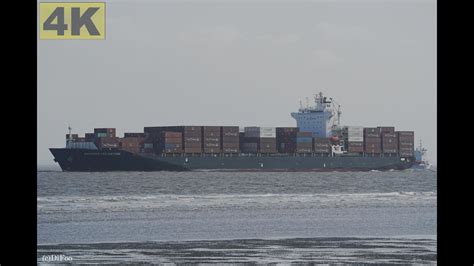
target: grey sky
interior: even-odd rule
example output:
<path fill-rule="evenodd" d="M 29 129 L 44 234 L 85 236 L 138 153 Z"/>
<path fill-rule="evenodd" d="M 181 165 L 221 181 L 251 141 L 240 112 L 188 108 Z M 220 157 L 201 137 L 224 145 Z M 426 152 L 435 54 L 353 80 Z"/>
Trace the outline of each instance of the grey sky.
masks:
<path fill-rule="evenodd" d="M 398 2 L 354 1 L 288 2 L 271 3 L 266 1 L 194 2 L 108 1 L 106 8 L 106 41 L 38 41 L 38 164 L 54 164 L 48 147 L 64 147 L 68 123 L 72 126 L 74 132 L 82 135 L 96 127 L 116 127 L 118 133 L 143 131 L 143 126 L 190 124 L 196 125 L 283 126 L 297 125 L 289 115 L 299 107 L 299 100 L 311 96 L 321 90 L 338 101 L 342 106 L 341 124 L 366 126 L 393 125 L 399 130 L 414 130 L 417 143 L 420 138 L 428 149 L 428 159 L 436 163 L 436 3 L 428 1 Z"/>

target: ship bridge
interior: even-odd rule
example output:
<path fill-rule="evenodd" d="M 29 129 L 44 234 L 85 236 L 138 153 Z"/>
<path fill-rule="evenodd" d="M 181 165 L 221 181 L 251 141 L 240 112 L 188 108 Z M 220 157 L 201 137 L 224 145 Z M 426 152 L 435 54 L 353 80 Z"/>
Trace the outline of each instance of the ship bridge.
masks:
<path fill-rule="evenodd" d="M 294 112 L 290 115 L 296 120 L 299 131 L 305 131 L 312 132 L 314 137 L 330 137 L 335 129 L 339 126 L 339 120 L 341 113 L 339 104 L 336 108 L 336 105 L 332 98 L 325 97 L 321 91 L 320 93 L 314 96 L 314 105 L 310 106 L 308 102 L 304 108 L 301 103 L 298 112 Z"/>

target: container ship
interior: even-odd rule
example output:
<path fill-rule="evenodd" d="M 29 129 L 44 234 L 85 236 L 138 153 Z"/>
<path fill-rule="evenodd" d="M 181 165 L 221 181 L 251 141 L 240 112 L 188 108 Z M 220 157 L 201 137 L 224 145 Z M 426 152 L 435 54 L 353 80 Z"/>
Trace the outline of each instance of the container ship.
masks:
<path fill-rule="evenodd" d="M 127 132 L 121 137 L 116 136 L 116 128 L 95 128 L 93 133 L 85 133 L 84 138 L 72 133 L 70 126 L 66 139 L 66 148 L 50 148 L 51 152 L 63 171 L 180 171 L 203 170 L 234 171 L 339 171 L 402 170 L 414 166 L 416 162 L 414 147 L 414 131 L 397 131 L 391 126 L 364 127 L 360 126 L 340 126 L 341 107 L 334 100 L 319 93 L 314 96 L 314 105 L 301 106 L 298 111 L 290 114 L 296 121 L 296 127 L 220 126 L 185 125 L 181 126 L 156 126 L 144 127 L 143 132 Z"/>

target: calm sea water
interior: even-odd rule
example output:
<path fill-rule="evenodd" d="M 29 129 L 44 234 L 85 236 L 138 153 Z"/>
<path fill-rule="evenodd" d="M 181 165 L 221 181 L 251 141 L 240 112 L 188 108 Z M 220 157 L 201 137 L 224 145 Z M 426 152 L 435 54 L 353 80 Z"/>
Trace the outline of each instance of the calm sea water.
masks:
<path fill-rule="evenodd" d="M 329 263 L 335 262 L 356 263 L 372 262 L 391 263 L 436 262 L 436 172 L 427 170 L 412 170 L 385 172 L 279 173 L 199 172 L 130 172 L 78 173 L 38 170 L 38 262 L 42 263 L 46 255 L 64 255 L 78 263 L 115 263 L 126 262 L 163 263 L 202 262 L 235 263 L 239 262 L 274 263 L 308 262 Z"/>

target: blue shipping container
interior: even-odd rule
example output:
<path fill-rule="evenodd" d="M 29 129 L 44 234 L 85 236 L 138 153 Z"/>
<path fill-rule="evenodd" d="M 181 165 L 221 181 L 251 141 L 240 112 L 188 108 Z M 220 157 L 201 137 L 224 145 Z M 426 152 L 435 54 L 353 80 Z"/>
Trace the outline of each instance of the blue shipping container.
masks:
<path fill-rule="evenodd" d="M 168 149 L 179 148 L 180 145 L 178 144 L 165 144 L 165 148 Z"/>
<path fill-rule="evenodd" d="M 299 137 L 295 140 L 298 142 L 303 143 L 310 143 L 312 142 L 312 138 L 310 137 Z"/>

